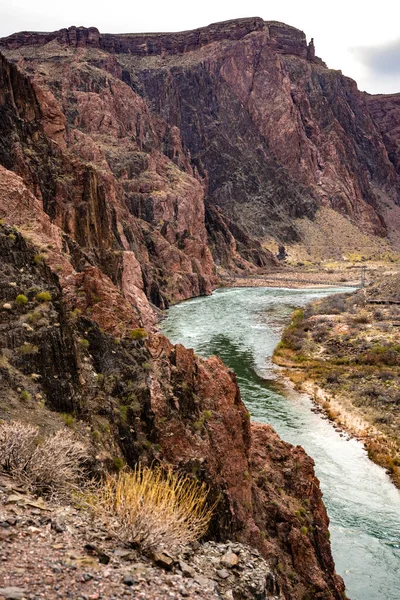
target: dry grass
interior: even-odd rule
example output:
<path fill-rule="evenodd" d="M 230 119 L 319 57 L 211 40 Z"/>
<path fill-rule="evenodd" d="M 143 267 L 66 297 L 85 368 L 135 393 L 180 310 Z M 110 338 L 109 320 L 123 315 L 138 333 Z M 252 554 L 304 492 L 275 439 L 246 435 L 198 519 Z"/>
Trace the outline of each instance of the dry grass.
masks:
<path fill-rule="evenodd" d="M 37 427 L 16 421 L 0 423 L 0 468 L 9 473 L 17 480 L 23 482 L 31 492 L 53 498 L 61 498 L 68 495 L 77 485 L 82 475 L 82 465 L 87 456 L 85 448 L 81 443 L 77 442 L 72 432 L 61 430 L 43 440 L 39 439 L 39 431 Z"/>
<path fill-rule="evenodd" d="M 208 505 L 208 487 L 184 475 L 175 474 L 171 469 L 146 468 L 139 465 L 132 471 L 125 470 L 116 475 L 107 475 L 104 481 L 91 493 L 86 495 L 86 501 L 98 517 L 106 521 L 111 530 L 124 542 L 140 547 L 143 551 L 150 551 L 159 548 L 173 548 L 179 545 L 185 545 L 198 539 L 206 533 L 215 505 Z"/>

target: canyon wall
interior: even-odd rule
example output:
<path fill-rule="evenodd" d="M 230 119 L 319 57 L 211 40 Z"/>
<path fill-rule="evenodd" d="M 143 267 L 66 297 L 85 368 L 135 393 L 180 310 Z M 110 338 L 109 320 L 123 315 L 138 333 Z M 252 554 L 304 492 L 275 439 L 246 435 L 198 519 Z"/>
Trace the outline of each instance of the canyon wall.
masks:
<path fill-rule="evenodd" d="M 397 240 L 388 223 L 392 217 L 386 210 L 389 205 L 396 211 L 400 195 L 399 176 L 389 156 L 380 128 L 371 114 L 369 101 L 352 80 L 329 68 L 316 56 L 313 42 L 308 43 L 303 32 L 281 23 L 252 18 L 219 23 L 193 31 L 167 34 L 101 34 L 94 28 L 73 27 L 51 33 L 18 33 L 0 41 L 0 48 L 5 55 L 34 80 L 36 86 L 52 95 L 66 119 L 66 144 L 83 158 L 111 171 L 122 187 L 126 203 L 135 216 L 153 223 L 164 221 L 163 237 L 170 239 L 169 227 L 172 207 L 165 215 L 165 194 L 170 180 L 160 189 L 159 173 L 143 162 L 143 153 L 159 151 L 202 187 L 206 208 L 208 242 L 217 265 L 240 269 L 273 265 L 272 258 L 259 244 L 272 238 L 282 244 L 302 238 L 297 219 L 313 219 L 320 206 L 327 206 L 342 214 L 366 233 Z M 235 224 L 235 232 L 226 221 Z"/>
<path fill-rule="evenodd" d="M 400 173 L 400 94 L 373 95 L 365 94 L 366 101 L 370 112 L 374 120 L 382 135 L 383 140 L 387 149 L 388 156 L 394 167 L 397 173 Z"/>

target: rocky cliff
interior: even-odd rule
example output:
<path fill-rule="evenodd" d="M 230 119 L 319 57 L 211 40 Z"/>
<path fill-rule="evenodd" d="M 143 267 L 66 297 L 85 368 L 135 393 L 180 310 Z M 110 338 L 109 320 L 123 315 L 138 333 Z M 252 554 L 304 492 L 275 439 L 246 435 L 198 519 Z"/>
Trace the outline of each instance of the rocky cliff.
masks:
<path fill-rule="evenodd" d="M 374 95 L 370 95 L 366 94 L 366 101 L 373 118 L 380 131 L 388 153 L 388 156 L 394 167 L 397 173 L 400 173 L 400 94 Z"/>
<path fill-rule="evenodd" d="M 271 265 L 271 258 L 253 241 L 251 252 L 245 251 L 251 238 L 261 241 L 272 238 L 282 242 L 294 241 L 302 235 L 295 221 L 303 216 L 312 220 L 320 206 L 328 206 L 344 215 L 365 232 L 380 236 L 388 236 L 388 204 L 396 213 L 399 196 L 399 177 L 389 156 L 380 129 L 371 115 L 368 100 L 358 91 L 355 83 L 337 71 L 332 71 L 316 56 L 313 42 L 307 43 L 304 33 L 285 24 L 254 18 L 219 23 L 199 30 L 170 34 L 101 34 L 94 28 L 73 27 L 51 33 L 18 33 L 0 41 L 1 51 L 30 77 L 65 118 L 65 143 L 74 153 L 110 172 L 117 178 L 131 213 L 153 224 L 164 222 L 162 236 L 171 242 L 170 221 L 172 207 L 164 213 L 170 180 L 154 170 L 155 151 L 161 153 L 202 188 L 206 206 L 206 223 L 216 264 L 249 268 L 248 261 L 260 266 Z M 182 231 L 174 232 L 175 246 L 181 244 Z M 149 166 L 143 156 L 150 152 L 154 157 Z M 238 236 L 226 222 L 226 218 L 239 230 Z M 220 227 L 223 222 L 223 235 L 216 234 Z M 53 135 L 60 136 L 53 124 Z"/>
<path fill-rule="evenodd" d="M 16 227 L 0 224 L 1 285 L 0 330 L 0 418 L 24 420 L 39 425 L 44 433 L 58 429 L 67 423 L 92 451 L 92 469 L 112 468 L 123 461 L 133 466 L 138 460 L 147 465 L 156 460 L 166 461 L 208 483 L 215 498 L 219 498 L 218 508 L 209 535 L 216 540 L 236 539 L 257 548 L 267 558 L 284 598 L 296 600 L 308 594 L 315 598 L 342 598 L 343 583 L 335 573 L 328 537 L 328 519 L 311 459 L 301 449 L 282 442 L 269 426 L 250 426 L 249 415 L 242 402 L 234 373 L 228 372 L 219 358 L 203 360 L 182 346 L 172 346 L 162 335 L 154 334 L 147 339 L 140 329 L 135 328 L 135 313 L 111 281 L 99 270 L 86 275 L 87 285 L 81 283 L 73 292 L 62 280 L 70 260 L 64 255 L 63 273 L 53 266 L 53 258 L 63 256 L 55 242 L 57 230 L 45 216 L 29 222 L 31 233 L 23 237 Z M 17 176 L 3 169 L 0 199 L 9 194 L 18 202 L 22 199 L 32 214 L 40 209 Z M 52 240 L 48 259 L 39 254 L 32 241 L 43 243 L 47 238 Z M 92 298 L 91 310 L 79 310 L 79 303 L 83 296 Z"/>

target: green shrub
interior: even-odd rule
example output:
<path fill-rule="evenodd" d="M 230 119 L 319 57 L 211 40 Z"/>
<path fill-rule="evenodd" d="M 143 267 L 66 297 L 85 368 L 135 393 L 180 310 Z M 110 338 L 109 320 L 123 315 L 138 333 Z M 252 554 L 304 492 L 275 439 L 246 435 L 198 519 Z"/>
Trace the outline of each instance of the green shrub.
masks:
<path fill-rule="evenodd" d="M 40 302 L 48 302 L 52 300 L 52 296 L 50 292 L 47 291 L 43 291 L 36 294 L 36 300 Z"/>
<path fill-rule="evenodd" d="M 117 472 L 121 471 L 124 467 L 124 462 L 122 458 L 118 457 L 114 457 L 113 460 L 114 467 Z"/>
<path fill-rule="evenodd" d="M 35 323 L 42 318 L 42 314 L 40 312 L 34 311 L 36 312 L 31 312 L 26 315 L 26 321 L 29 323 L 33 324 Z"/>
<path fill-rule="evenodd" d="M 92 437 L 95 442 L 100 442 L 102 436 L 101 435 L 100 431 L 96 430 L 95 429 L 92 433 Z"/>
<path fill-rule="evenodd" d="M 36 254 L 34 257 L 34 261 L 36 265 L 42 264 L 46 258 L 44 254 Z"/>
<path fill-rule="evenodd" d="M 128 420 L 128 416 L 129 406 L 125 405 L 123 405 L 119 407 L 119 412 L 122 420 L 125 422 Z"/>
<path fill-rule="evenodd" d="M 82 312 L 82 310 L 78 308 L 75 308 L 75 309 L 71 311 L 70 315 L 73 320 L 75 321 L 81 316 Z"/>
<path fill-rule="evenodd" d="M 20 398 L 25 401 L 30 401 L 32 398 L 31 394 L 26 390 L 23 390 L 20 395 Z"/>
<path fill-rule="evenodd" d="M 129 334 L 129 337 L 134 340 L 141 340 L 145 339 L 148 335 L 145 329 L 141 328 L 138 328 L 131 330 Z"/>
<path fill-rule="evenodd" d="M 206 423 L 212 416 L 212 412 L 208 410 L 204 410 L 199 419 L 193 423 L 193 426 L 195 430 L 199 433 L 202 431 Z"/>
<path fill-rule="evenodd" d="M 84 338 L 80 338 L 78 344 L 84 349 L 88 349 L 90 344 L 88 340 Z"/>
<path fill-rule="evenodd" d="M 67 413 L 63 413 L 62 412 L 61 417 L 67 427 L 72 428 L 75 426 L 75 417 L 71 414 Z"/>
<path fill-rule="evenodd" d="M 18 348 L 18 352 L 22 355 L 31 355 L 36 354 L 39 350 L 38 346 L 34 345 L 30 343 L 25 343 L 24 345 Z"/>
<path fill-rule="evenodd" d="M 28 302 L 28 299 L 24 294 L 20 294 L 16 297 L 15 301 L 17 305 L 21 306 L 25 306 Z"/>

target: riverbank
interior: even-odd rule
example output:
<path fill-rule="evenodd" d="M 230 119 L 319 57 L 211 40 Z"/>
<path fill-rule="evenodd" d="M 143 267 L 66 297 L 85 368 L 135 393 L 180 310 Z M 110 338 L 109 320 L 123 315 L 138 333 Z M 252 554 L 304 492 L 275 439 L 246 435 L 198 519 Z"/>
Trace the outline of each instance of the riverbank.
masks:
<path fill-rule="evenodd" d="M 334 269 L 327 269 L 315 267 L 309 268 L 296 268 L 284 266 L 281 271 L 274 271 L 270 273 L 258 274 L 254 274 L 247 276 L 235 275 L 231 274 L 222 276 L 222 281 L 223 287 L 284 287 L 290 289 L 304 289 L 302 288 L 317 289 L 330 286 L 337 287 L 358 287 L 360 284 L 362 271 L 360 267 L 354 267 Z"/>
<path fill-rule="evenodd" d="M 275 270 L 265 273 L 254 273 L 247 276 L 231 273 L 220 273 L 221 287 L 284 287 L 290 289 L 318 289 L 328 287 L 359 287 L 363 284 L 368 285 L 381 278 L 382 274 L 391 275 L 400 273 L 398 263 L 380 260 L 357 262 L 343 260 L 331 262 L 327 261 L 305 264 L 300 262 L 296 265 L 283 263 Z"/>
<path fill-rule="evenodd" d="M 351 296 L 333 296 L 311 304 L 302 311 L 295 311 L 291 324 L 283 333 L 282 340 L 275 350 L 273 360 L 293 383 L 297 390 L 306 392 L 331 420 L 348 433 L 363 441 L 370 459 L 386 469 L 396 486 L 400 488 L 400 333 L 397 328 L 400 324 L 400 309 L 396 306 L 377 307 L 368 303 L 365 294 L 361 291 Z"/>

